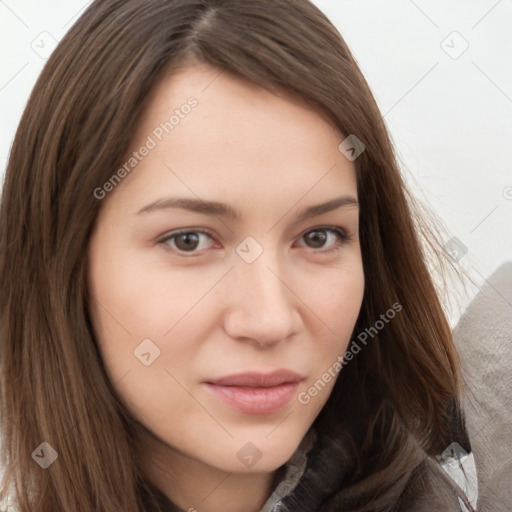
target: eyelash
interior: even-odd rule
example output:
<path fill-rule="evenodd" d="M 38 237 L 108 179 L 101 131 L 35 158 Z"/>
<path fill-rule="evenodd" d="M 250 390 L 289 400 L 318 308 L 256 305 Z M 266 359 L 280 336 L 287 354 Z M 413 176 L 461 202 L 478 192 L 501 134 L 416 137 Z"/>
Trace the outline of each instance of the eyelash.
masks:
<path fill-rule="evenodd" d="M 299 239 L 303 238 L 306 234 L 316 231 L 325 231 L 334 233 L 338 239 L 337 243 L 331 249 L 317 249 L 311 248 L 317 253 L 328 254 L 338 250 L 344 245 L 352 240 L 352 238 L 344 229 L 333 226 L 322 226 L 310 229 L 302 234 Z M 166 235 L 158 241 L 159 244 L 166 245 L 171 248 L 172 251 L 177 252 L 180 256 L 189 257 L 193 257 L 200 254 L 200 251 L 182 251 L 169 245 L 168 242 L 184 234 L 195 233 L 207 235 L 209 237 L 213 240 L 216 238 L 208 231 L 203 229 L 196 229 L 192 228 L 190 229 L 184 229 L 176 231 Z"/>

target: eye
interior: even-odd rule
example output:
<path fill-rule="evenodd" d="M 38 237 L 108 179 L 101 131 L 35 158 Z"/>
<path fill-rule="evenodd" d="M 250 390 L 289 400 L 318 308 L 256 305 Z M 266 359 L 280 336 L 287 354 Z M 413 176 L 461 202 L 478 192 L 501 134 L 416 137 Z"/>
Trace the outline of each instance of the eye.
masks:
<path fill-rule="evenodd" d="M 171 249 L 179 253 L 188 253 L 192 255 L 210 247 L 207 242 L 208 239 L 213 242 L 213 238 L 208 231 L 197 229 L 185 229 L 173 232 L 167 235 L 157 242 L 165 246 L 170 246 Z M 350 241 L 351 237 L 342 229 L 337 227 L 328 227 L 324 226 L 309 230 L 300 237 L 307 241 L 307 247 L 314 249 L 324 249 L 316 252 L 327 253 L 338 249 L 346 243 Z M 326 245 L 329 248 L 325 249 Z"/>
<path fill-rule="evenodd" d="M 200 230 L 182 230 L 168 235 L 158 242 L 162 244 L 169 245 L 174 249 L 180 252 L 186 252 L 190 253 L 197 252 L 208 247 L 201 246 L 201 241 L 206 238 L 213 239 L 206 231 Z"/>
<path fill-rule="evenodd" d="M 337 250 L 347 242 L 351 240 L 351 238 L 343 229 L 336 227 L 320 227 L 310 230 L 301 236 L 301 238 L 307 241 L 309 247 L 315 249 L 322 249 L 327 245 L 331 247 L 321 252 L 329 252 L 333 250 Z M 330 244 L 326 244 L 329 241 L 335 242 Z"/>

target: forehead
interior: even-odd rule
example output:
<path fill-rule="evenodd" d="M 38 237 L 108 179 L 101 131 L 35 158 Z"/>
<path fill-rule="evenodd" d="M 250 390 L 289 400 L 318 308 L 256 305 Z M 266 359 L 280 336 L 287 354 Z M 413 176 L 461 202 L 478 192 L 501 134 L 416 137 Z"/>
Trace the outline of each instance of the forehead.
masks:
<path fill-rule="evenodd" d="M 297 96 L 281 90 L 273 93 L 247 80 L 205 65 L 198 65 L 182 69 L 164 78 L 153 91 L 143 116 L 136 130 L 127 158 L 151 139 L 151 150 L 142 158 L 121 188 L 123 193 L 148 199 L 155 193 L 186 192 L 200 197 L 217 198 L 221 195 L 226 202 L 237 200 L 241 197 L 254 202 L 270 200 L 296 202 L 305 194 L 322 199 L 337 192 L 357 194 L 354 165 L 341 154 L 338 147 L 344 136 L 324 112 Z"/>

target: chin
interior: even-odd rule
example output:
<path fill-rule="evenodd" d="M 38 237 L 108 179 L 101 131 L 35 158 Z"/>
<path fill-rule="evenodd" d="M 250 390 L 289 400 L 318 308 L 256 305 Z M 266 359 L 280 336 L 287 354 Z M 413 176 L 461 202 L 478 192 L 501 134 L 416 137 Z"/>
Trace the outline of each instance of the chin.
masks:
<path fill-rule="evenodd" d="M 281 425 L 269 435 L 269 429 L 256 435 L 244 436 L 239 435 L 222 446 L 218 445 L 214 453 L 210 453 L 210 457 L 215 466 L 227 472 L 244 473 L 266 473 L 274 471 L 291 459 L 299 446 L 304 436 L 302 432 L 295 434 L 290 433 L 289 429 L 285 430 Z M 276 431 L 283 428 L 279 435 Z"/>

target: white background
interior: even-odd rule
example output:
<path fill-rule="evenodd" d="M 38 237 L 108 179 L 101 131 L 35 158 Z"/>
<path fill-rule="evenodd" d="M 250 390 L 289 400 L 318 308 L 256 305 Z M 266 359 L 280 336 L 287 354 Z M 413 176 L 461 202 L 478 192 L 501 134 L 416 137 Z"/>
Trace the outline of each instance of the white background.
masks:
<path fill-rule="evenodd" d="M 512 165 L 512 0 L 315 0 L 343 35 L 366 77 L 384 115 L 400 158 L 408 183 L 442 220 L 451 237 L 457 237 L 469 251 L 458 261 L 479 285 L 503 262 L 512 259 Z M 56 1 L 0 0 L 0 167 L 3 174 L 16 127 L 31 90 L 53 44 L 60 39 L 89 3 L 78 0 Z M 458 309 L 450 313 L 453 324 L 479 287 L 473 287 Z"/>

